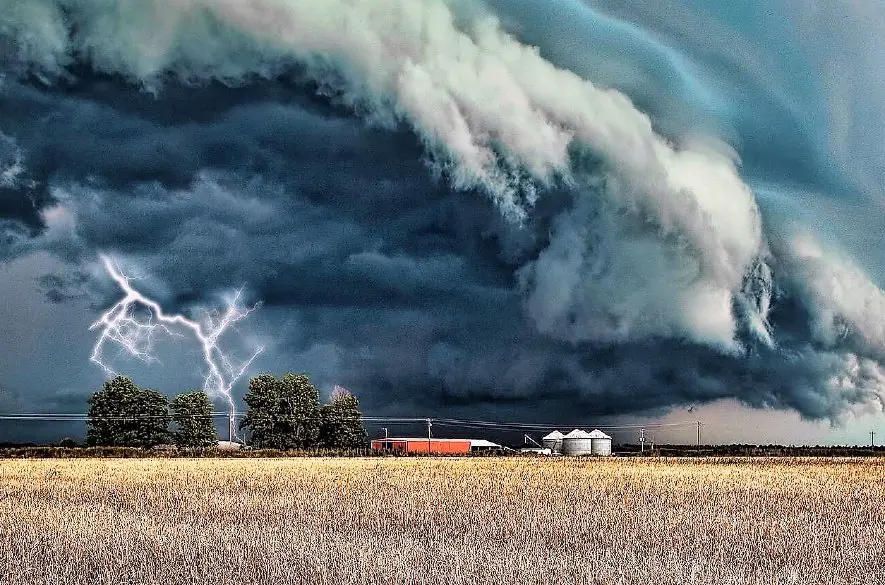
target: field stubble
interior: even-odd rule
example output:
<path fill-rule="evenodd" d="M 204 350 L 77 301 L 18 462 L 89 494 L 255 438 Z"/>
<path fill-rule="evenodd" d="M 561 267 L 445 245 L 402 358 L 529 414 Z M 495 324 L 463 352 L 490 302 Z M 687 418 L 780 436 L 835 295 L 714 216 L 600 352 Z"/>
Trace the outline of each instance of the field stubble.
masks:
<path fill-rule="evenodd" d="M 5 584 L 300 584 L 686 584 L 833 584 L 880 585 L 885 582 L 885 460 L 762 459 L 688 460 L 378 459 L 0 460 L 0 583 Z"/>

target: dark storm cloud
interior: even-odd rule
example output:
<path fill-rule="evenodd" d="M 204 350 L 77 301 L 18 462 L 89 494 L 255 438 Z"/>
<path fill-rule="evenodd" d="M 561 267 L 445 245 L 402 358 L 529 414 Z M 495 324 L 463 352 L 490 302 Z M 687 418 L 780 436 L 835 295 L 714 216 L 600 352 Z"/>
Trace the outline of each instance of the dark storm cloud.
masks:
<path fill-rule="evenodd" d="M 764 219 L 737 171 L 733 153 L 717 141 L 673 143 L 653 132 L 672 130 L 675 139 L 716 132 L 732 138 L 764 179 L 795 171 L 801 184 L 823 184 L 794 120 L 775 105 L 761 108 L 778 121 L 796 152 L 763 143 L 729 114 L 684 58 L 632 28 L 631 48 L 621 52 L 612 33 L 625 25 L 592 17 L 569 33 L 591 45 L 594 31 L 608 32 L 608 58 L 582 59 L 568 52 L 538 20 L 526 20 L 525 3 L 491 3 L 520 38 L 542 46 L 539 57 L 456 1 L 452 20 L 426 20 L 437 36 L 413 37 L 409 26 L 386 31 L 382 14 L 367 13 L 366 31 L 403 35 L 400 42 L 383 43 L 377 71 L 363 72 L 360 56 L 375 64 L 373 49 L 321 28 L 269 41 L 255 30 L 267 3 L 257 1 L 184 11 L 185 26 L 162 31 L 174 40 L 154 51 L 139 30 L 102 31 L 100 4 L 86 3 L 56 15 L 57 3 L 43 0 L 0 21 L 5 47 L 20 45 L 0 90 L 0 225 L 5 257 L 47 251 L 68 266 L 38 275 L 37 286 L 53 304 L 82 299 L 103 307 L 118 294 L 95 267 L 97 252 L 113 253 L 168 308 L 192 312 L 215 303 L 218 294 L 242 283 L 250 300 L 265 303 L 249 323 L 270 345 L 261 365 L 280 371 L 303 364 L 324 387 L 338 382 L 355 390 L 373 412 L 492 412 L 506 418 L 573 418 L 647 410 L 732 397 L 756 407 L 793 408 L 809 418 L 837 418 L 847 409 L 880 400 L 885 338 L 871 323 L 884 314 L 881 291 L 859 269 Z M 652 121 L 616 94 L 587 85 L 577 76 L 551 67 L 543 58 L 631 93 L 656 116 Z M 644 73 L 618 83 L 620 59 L 643 60 Z M 65 33 L 24 36 L 20 32 L 37 21 Z M 439 61 L 399 66 L 400 50 L 414 60 L 438 53 Z M 514 62 L 535 68 L 532 80 L 506 69 Z M 155 15 L 147 3 L 121 2 L 120 8 Z M 849 294 L 827 287 L 832 280 L 855 283 Z M 470 58 L 450 54 L 449 35 Z M 493 63 L 477 75 L 463 63 Z M 676 113 L 684 103 L 703 123 Z M 430 43 L 422 54 L 409 43 Z"/>
<path fill-rule="evenodd" d="M 40 226 L 39 210 L 47 201 L 38 189 L 35 181 L 29 177 L 29 172 L 25 165 L 24 152 L 18 143 L 11 137 L 0 133 L 0 221 L 14 222 L 33 231 Z"/>

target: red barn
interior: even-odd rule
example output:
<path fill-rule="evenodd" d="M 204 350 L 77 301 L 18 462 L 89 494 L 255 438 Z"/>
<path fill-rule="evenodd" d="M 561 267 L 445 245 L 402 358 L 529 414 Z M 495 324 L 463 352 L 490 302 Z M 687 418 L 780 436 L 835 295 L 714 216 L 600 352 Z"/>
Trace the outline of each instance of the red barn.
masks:
<path fill-rule="evenodd" d="M 372 440 L 371 445 L 372 450 L 385 450 L 406 453 L 424 453 L 449 454 L 467 454 L 471 452 L 472 441 L 468 439 L 459 439 L 429 438 L 388 438 Z"/>

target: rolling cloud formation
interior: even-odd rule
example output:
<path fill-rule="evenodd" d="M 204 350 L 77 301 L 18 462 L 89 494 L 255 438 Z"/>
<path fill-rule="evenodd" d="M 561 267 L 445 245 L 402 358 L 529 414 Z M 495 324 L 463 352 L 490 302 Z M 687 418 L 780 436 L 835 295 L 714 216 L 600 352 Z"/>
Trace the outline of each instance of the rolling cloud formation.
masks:
<path fill-rule="evenodd" d="M 852 159 L 854 144 L 873 143 L 851 120 L 870 114 L 856 92 L 860 73 L 848 82 L 821 68 L 822 90 L 771 55 L 785 52 L 812 70 L 851 50 L 804 45 L 831 5 L 777 1 L 776 23 L 735 11 L 718 15 L 688 0 L 671 4 L 557 1 L 265 0 L 1 0 L 0 16 L 0 261 L 48 252 L 66 268 L 35 276 L 50 302 L 110 298 L 96 268 L 98 251 L 114 252 L 155 277 L 154 292 L 176 307 L 206 304 L 221 288 L 242 282 L 269 307 L 259 329 L 276 340 L 266 366 L 281 369 L 302 361 L 322 383 L 351 386 L 376 411 L 474 408 L 561 412 L 616 413 L 732 397 L 753 406 L 795 409 L 807 417 L 835 419 L 850 409 L 882 408 L 885 387 L 885 257 L 857 237 L 882 215 L 875 151 Z"/>

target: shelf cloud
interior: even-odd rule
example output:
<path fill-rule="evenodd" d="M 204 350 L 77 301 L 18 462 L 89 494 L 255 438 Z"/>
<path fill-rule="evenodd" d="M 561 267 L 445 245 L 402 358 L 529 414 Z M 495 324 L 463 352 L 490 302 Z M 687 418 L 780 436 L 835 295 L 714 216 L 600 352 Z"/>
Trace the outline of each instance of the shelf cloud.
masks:
<path fill-rule="evenodd" d="M 58 264 L 34 277 L 50 303 L 99 303 L 112 296 L 97 267 L 99 252 L 112 252 L 138 269 L 165 303 L 184 309 L 207 305 L 223 288 L 242 284 L 268 307 L 252 326 L 272 340 L 263 365 L 280 370 L 303 364 L 323 385 L 344 384 L 378 412 L 480 408 L 515 416 L 523 412 L 615 414 L 731 397 L 752 406 L 795 409 L 806 417 L 835 419 L 852 410 L 882 409 L 885 350 L 885 259 L 876 248 L 865 258 L 860 232 L 883 228 L 875 151 L 851 160 L 852 146 L 876 144 L 856 126 L 872 107 L 857 90 L 863 74 L 818 92 L 797 70 L 826 66 L 821 47 L 804 47 L 798 37 L 827 19 L 794 18 L 797 1 L 775 2 L 777 11 L 744 31 L 747 21 L 684 1 L 669 4 L 559 1 L 261 0 L 2 0 L 0 14 L 0 261 L 48 253 Z M 819 13 L 836 8 L 809 1 Z M 839 222 L 850 213 L 866 223 Z M 819 75 L 840 83 L 829 68 Z"/>

